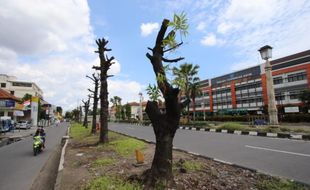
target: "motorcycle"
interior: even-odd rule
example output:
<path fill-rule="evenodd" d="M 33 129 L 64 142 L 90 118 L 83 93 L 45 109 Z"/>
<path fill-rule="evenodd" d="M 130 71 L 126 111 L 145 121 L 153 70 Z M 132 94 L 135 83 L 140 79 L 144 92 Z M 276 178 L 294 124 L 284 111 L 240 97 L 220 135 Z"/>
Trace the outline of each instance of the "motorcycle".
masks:
<path fill-rule="evenodd" d="M 33 150 L 34 156 L 35 156 L 41 152 L 43 151 L 43 146 L 44 148 L 43 141 L 42 137 L 38 135 L 39 136 L 34 136 L 33 139 L 34 140 L 33 143 Z"/>

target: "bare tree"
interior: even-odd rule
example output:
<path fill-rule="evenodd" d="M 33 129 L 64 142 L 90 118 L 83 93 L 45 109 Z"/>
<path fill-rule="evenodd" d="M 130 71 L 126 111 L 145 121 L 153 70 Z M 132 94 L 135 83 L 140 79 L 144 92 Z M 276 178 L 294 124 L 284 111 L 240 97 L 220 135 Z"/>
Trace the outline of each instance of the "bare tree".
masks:
<path fill-rule="evenodd" d="M 93 73 L 92 76 L 93 77 L 87 76 L 86 77 L 91 79 L 94 83 L 94 90 L 88 89 L 88 91 L 92 93 L 91 97 L 93 98 L 93 109 L 92 120 L 92 124 L 91 133 L 94 134 L 96 133 L 96 124 L 97 116 L 98 102 L 99 100 L 98 95 L 99 81 L 100 77 L 99 74 L 95 75 L 95 73 Z"/>
<path fill-rule="evenodd" d="M 93 69 L 101 71 L 100 72 L 100 108 L 101 106 L 100 113 L 100 122 L 101 126 L 100 131 L 99 143 L 104 143 L 108 142 L 108 103 L 109 105 L 108 98 L 108 87 L 107 78 L 112 76 L 113 75 L 108 75 L 107 72 L 110 68 L 113 63 L 114 57 L 109 58 L 105 53 L 105 52 L 110 51 L 112 50 L 105 47 L 108 43 L 108 41 L 103 38 L 101 39 L 96 40 L 96 44 L 98 45 L 98 50 L 94 52 L 99 54 L 100 62 L 100 66 L 93 66 Z"/>
<path fill-rule="evenodd" d="M 90 96 L 89 96 L 87 101 L 82 100 L 82 101 L 84 105 L 83 104 L 84 109 L 84 113 L 85 113 L 84 117 L 83 126 L 86 128 L 88 128 L 88 122 L 87 118 L 89 109 L 90 101 Z"/>
<path fill-rule="evenodd" d="M 177 31 L 185 34 L 188 27 L 184 14 L 179 15 L 181 16 L 175 15 L 172 22 L 166 19 L 163 20 L 160 30 L 157 36 L 155 46 L 152 48 L 148 48 L 152 54 L 148 53 L 146 55 L 153 67 L 153 70 L 156 76 L 157 84 L 165 100 L 166 113 L 161 113 L 157 101 L 148 101 L 145 110 L 151 120 L 156 139 L 156 147 L 151 169 L 145 172 L 145 189 L 150 189 L 154 188 L 156 184 L 160 183 L 167 187 L 173 186 L 175 185 L 172 171 L 172 153 L 173 141 L 176 131 L 179 126 L 179 122 L 182 109 L 188 105 L 190 101 L 188 97 L 183 103 L 178 102 L 179 89 L 172 86 L 167 79 L 166 74 L 165 67 L 163 66 L 163 62 L 170 63 L 177 62 L 184 59 L 183 57 L 172 59 L 168 59 L 164 57 L 165 53 L 174 50 L 180 46 L 182 42 L 177 44 L 175 41 L 175 35 Z M 173 29 L 165 36 L 167 30 L 170 25 Z"/>

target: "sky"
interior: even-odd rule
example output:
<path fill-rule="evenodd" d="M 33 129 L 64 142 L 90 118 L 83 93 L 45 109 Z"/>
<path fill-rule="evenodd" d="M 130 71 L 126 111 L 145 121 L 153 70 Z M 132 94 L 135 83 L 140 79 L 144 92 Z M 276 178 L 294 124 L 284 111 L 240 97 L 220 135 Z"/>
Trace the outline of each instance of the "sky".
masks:
<path fill-rule="evenodd" d="M 149 99 L 145 91 L 148 84 L 155 84 L 155 79 L 151 64 L 145 55 L 148 51 L 148 47 L 154 47 L 156 35 L 164 18 L 171 20 L 174 14 L 186 13 L 189 25 L 188 36 L 182 38 L 184 44 L 176 51 L 166 56 L 170 58 L 185 57 L 185 60 L 170 65 L 177 66 L 185 62 L 200 65 L 199 76 L 201 80 L 215 77 L 263 63 L 257 50 L 267 44 L 273 47 L 273 60 L 278 58 L 310 49 L 310 0 L 217 0 L 158 0 L 154 1 L 144 0 L 52 0 L 48 1 L 40 0 L 0 0 L 0 73 L 16 76 L 18 80 L 35 82 L 44 92 L 44 99 L 57 106 L 61 106 L 65 110 L 71 110 L 80 105 L 82 100 L 86 100 L 89 93 L 87 89 L 93 89 L 93 82 L 85 76 L 94 74 L 93 65 L 99 65 L 98 55 L 94 53 L 96 48 L 95 39 L 104 38 L 110 40 L 107 46 L 113 50 L 107 53 L 109 57 L 114 56 L 116 60 L 108 72 L 114 76 L 108 80 L 109 97 L 120 96 L 123 104 L 133 101 L 139 101 L 139 92 L 143 92 L 145 100 Z"/>

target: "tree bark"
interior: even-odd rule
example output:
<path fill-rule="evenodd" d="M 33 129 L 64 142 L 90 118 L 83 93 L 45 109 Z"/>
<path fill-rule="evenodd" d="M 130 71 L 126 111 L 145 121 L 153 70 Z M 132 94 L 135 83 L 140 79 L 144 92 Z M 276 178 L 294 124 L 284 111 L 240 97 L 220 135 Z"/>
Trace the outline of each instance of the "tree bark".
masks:
<path fill-rule="evenodd" d="M 93 96 L 94 96 L 93 112 L 92 119 L 92 126 L 91 133 L 94 134 L 96 133 L 96 125 L 97 121 L 96 123 L 97 117 L 98 101 L 98 79 L 96 83 L 95 81 L 95 87 Z"/>
<path fill-rule="evenodd" d="M 171 84 L 167 80 L 165 71 L 162 63 L 164 54 L 163 47 L 163 41 L 165 38 L 165 34 L 168 26 L 169 20 L 164 19 L 161 26 L 160 30 L 158 33 L 155 46 L 152 50 L 152 55 L 148 53 L 146 55 L 149 59 L 152 64 L 154 72 L 157 77 L 160 75 L 161 80 L 157 79 L 157 84 L 159 88 L 162 93 L 165 100 L 166 111 L 165 113 L 161 113 L 158 106 L 158 103 L 154 101 L 148 101 L 146 107 L 146 112 L 151 120 L 156 139 L 156 147 L 151 169 L 147 173 L 145 181 L 145 189 L 152 189 L 158 184 L 164 185 L 166 187 L 170 187 L 174 185 L 174 182 L 172 170 L 172 155 L 173 139 L 177 130 L 179 126 L 179 122 L 182 108 L 184 108 L 189 101 L 179 103 L 178 99 L 179 89 L 177 88 L 173 88 Z M 179 58 L 177 60 L 181 60 L 184 58 Z"/>
<path fill-rule="evenodd" d="M 96 40 L 96 42 L 98 46 L 98 50 L 94 52 L 99 53 L 100 62 L 100 66 L 93 66 L 94 69 L 99 70 L 100 70 L 100 103 L 101 107 L 100 112 L 100 125 L 101 123 L 100 132 L 99 143 L 107 143 L 108 141 L 108 87 L 107 78 L 110 77 L 107 73 L 107 72 L 110 68 L 110 66 L 115 62 L 111 62 L 114 60 L 114 57 L 108 58 L 108 56 L 104 54 L 106 51 L 110 51 L 112 50 L 105 47 L 108 43 L 108 41 L 103 38 L 101 39 Z"/>

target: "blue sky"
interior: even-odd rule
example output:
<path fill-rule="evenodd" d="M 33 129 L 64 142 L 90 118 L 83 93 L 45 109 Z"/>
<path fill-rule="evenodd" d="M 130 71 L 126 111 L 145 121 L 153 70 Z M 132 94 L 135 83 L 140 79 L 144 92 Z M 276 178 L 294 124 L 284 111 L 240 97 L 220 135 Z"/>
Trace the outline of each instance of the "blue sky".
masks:
<path fill-rule="evenodd" d="M 138 92 L 143 92 L 148 84 L 155 82 L 151 64 L 145 56 L 148 47 L 153 47 L 156 36 L 161 23 L 164 18 L 171 19 L 174 13 L 186 12 L 189 23 L 189 34 L 184 40 L 184 45 L 168 57 L 185 57 L 184 61 L 171 65 L 177 66 L 184 62 L 200 65 L 199 75 L 201 79 L 211 78 L 261 63 L 257 49 L 267 44 L 273 47 L 273 59 L 310 49 L 310 1 L 306 0 L 258 0 L 254 1 L 242 0 L 159 0 L 153 1 L 145 0 L 115 1 L 100 0 L 66 0 L 41 1 L 29 0 L 2 0 L 0 8 L 0 22 L 1 26 L 0 35 L 0 73 L 14 75 L 20 80 L 29 80 L 35 82 L 43 89 L 45 99 L 53 104 L 62 106 L 66 111 L 73 108 L 88 95 L 87 88 L 92 88 L 92 83 L 84 76 L 93 74 L 92 65 L 99 64 L 98 56 L 92 52 L 96 49 L 95 39 L 105 37 L 111 42 L 107 45 L 113 50 L 107 54 L 115 57 L 117 61 L 113 66 L 110 73 L 116 75 L 109 80 L 110 96 L 118 95 L 123 99 L 123 103 L 130 101 L 138 101 Z"/>

